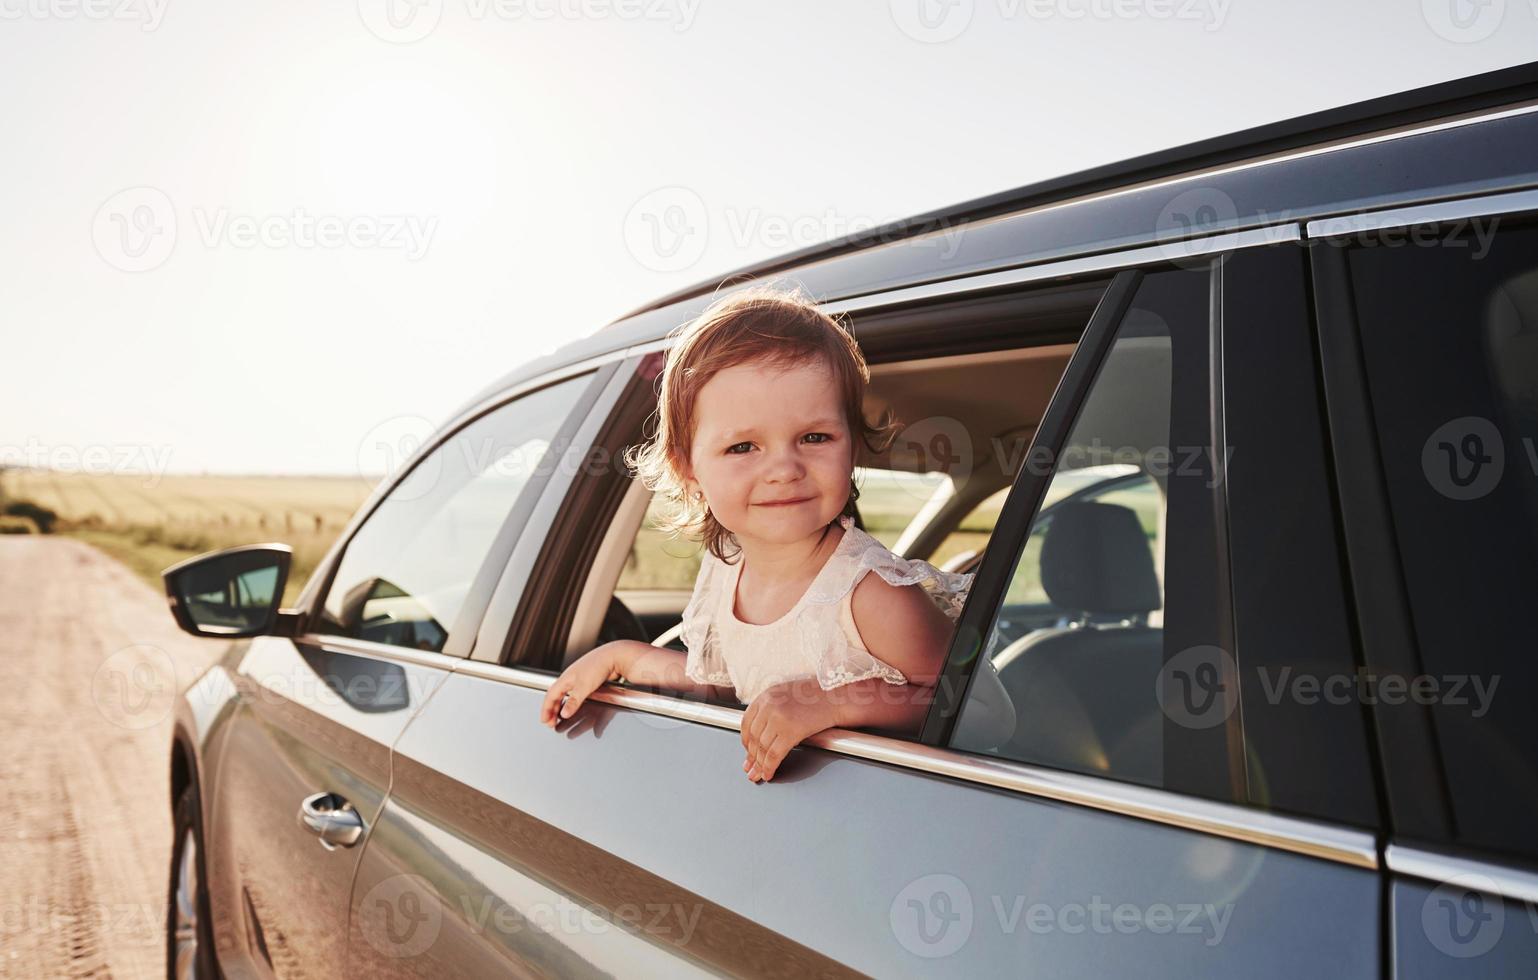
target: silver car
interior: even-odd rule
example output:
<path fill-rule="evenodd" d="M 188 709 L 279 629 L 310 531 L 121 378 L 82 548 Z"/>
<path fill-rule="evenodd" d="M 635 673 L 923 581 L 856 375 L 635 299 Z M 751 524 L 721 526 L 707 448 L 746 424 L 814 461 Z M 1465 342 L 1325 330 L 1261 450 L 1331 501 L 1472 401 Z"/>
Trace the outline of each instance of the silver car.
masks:
<path fill-rule="evenodd" d="M 896 551 L 977 575 L 921 731 L 824 731 L 793 751 L 769 784 L 742 773 L 741 704 L 609 684 L 555 734 L 537 721 L 542 693 L 566 664 L 603 641 L 625 638 L 674 647 L 699 555 L 656 531 L 652 495 L 621 465 L 621 452 L 644 439 L 669 334 L 712 300 L 716 281 L 667 297 L 484 388 L 363 506 L 290 609 L 279 609 L 290 558 L 282 545 L 255 545 L 187 560 L 164 573 L 172 612 L 185 630 L 229 642 L 223 657 L 179 699 L 171 758 L 175 826 L 169 968 L 177 976 L 684 975 L 1427 977 L 1530 975 L 1538 956 L 1538 666 L 1531 623 L 1538 571 L 1538 68 L 1525 66 L 1309 116 L 999 195 L 783 257 L 730 280 L 790 276 L 849 322 L 871 366 L 870 408 L 889 407 L 908 425 L 889 452 L 860 459 L 860 524 Z"/>

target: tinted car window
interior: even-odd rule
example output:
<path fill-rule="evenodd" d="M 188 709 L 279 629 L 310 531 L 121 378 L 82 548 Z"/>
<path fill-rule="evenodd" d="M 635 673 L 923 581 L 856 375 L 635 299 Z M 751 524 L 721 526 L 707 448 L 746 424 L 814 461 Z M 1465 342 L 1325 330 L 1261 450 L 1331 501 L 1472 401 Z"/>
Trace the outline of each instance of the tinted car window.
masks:
<path fill-rule="evenodd" d="M 419 463 L 394 487 L 348 543 L 325 599 L 320 632 L 432 651 L 442 650 L 459 608 L 498 531 L 591 377 L 581 376 L 534 392 L 488 413 L 458 431 Z"/>
<path fill-rule="evenodd" d="M 1353 250 L 1349 260 L 1369 389 L 1423 676 L 1405 679 L 1398 694 L 1383 686 L 1379 696 L 1430 705 L 1451 797 L 1455 838 L 1461 844 L 1538 856 L 1533 827 L 1538 811 L 1538 659 L 1533 654 L 1533 609 L 1538 590 L 1538 227 L 1486 223 L 1479 234 L 1441 235 L 1419 247 L 1377 245 Z"/>
<path fill-rule="evenodd" d="M 1226 601 L 1215 556 L 1218 501 L 1210 452 L 1209 293 L 1206 272 L 1180 271 L 1147 276 L 1120 327 L 1055 461 L 1047 495 L 1023 546 L 983 647 L 1014 707 L 1015 729 L 1007 734 L 969 723 L 968 713 L 980 709 L 977 683 L 957 723 L 953 746 L 1036 764 L 1210 795 L 1232 797 L 1239 788 L 1226 771 L 1227 743 L 1238 720 L 1209 702 L 1232 695 L 1232 681 L 1190 691 L 1194 704 L 1166 696 L 1181 683 L 1224 669 Z M 1033 454 L 1026 466 L 1048 465 Z"/>

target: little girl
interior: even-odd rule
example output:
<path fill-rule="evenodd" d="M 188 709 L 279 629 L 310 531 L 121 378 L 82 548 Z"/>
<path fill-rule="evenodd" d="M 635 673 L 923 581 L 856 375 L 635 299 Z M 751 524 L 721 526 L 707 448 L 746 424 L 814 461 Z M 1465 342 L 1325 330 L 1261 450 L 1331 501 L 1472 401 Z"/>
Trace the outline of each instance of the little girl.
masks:
<path fill-rule="evenodd" d="M 593 689 L 615 679 L 703 696 L 731 688 L 747 709 L 743 718 L 744 769 L 753 781 L 769 780 L 790 748 L 824 728 L 865 726 L 914 731 L 923 717 L 973 575 L 944 572 L 928 562 L 900 558 L 852 522 L 859 490 L 852 480 L 859 438 L 874 453 L 884 452 L 896 434 L 896 422 L 870 426 L 861 410 L 869 372 L 859 348 L 845 329 L 798 293 L 759 287 L 721 298 L 682 330 L 662 372 L 656 436 L 627 459 L 650 490 L 662 493 L 677 513 L 663 528 L 700 539 L 707 547 L 680 627 L 688 655 L 636 641 L 607 642 L 574 662 L 550 685 L 541 707 L 541 722 L 551 727 L 572 716 Z"/>

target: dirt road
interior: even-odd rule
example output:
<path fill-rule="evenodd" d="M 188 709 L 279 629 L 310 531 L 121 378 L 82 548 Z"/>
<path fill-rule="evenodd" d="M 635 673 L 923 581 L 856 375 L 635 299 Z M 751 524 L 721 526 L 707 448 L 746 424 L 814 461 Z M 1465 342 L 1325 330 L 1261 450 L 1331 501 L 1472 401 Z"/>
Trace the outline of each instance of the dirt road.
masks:
<path fill-rule="evenodd" d="M 173 697 L 220 654 L 222 642 L 195 639 L 176 630 L 162 597 L 118 563 L 79 541 L 44 536 L 0 536 L 0 882 L 0 977 L 164 977 L 164 917 L 171 833 L 168 793 L 168 751 Z"/>

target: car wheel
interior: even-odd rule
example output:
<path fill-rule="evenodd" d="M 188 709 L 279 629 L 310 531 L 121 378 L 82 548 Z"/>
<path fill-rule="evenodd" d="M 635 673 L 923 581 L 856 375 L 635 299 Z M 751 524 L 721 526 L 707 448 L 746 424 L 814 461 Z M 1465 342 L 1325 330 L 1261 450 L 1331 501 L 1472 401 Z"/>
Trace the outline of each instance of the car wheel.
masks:
<path fill-rule="evenodd" d="M 183 792 L 177 803 L 174 817 L 175 833 L 170 865 L 170 880 L 167 916 L 167 975 L 174 980 L 211 980 L 220 976 L 215 960 L 206 889 L 197 786 L 193 781 Z"/>

